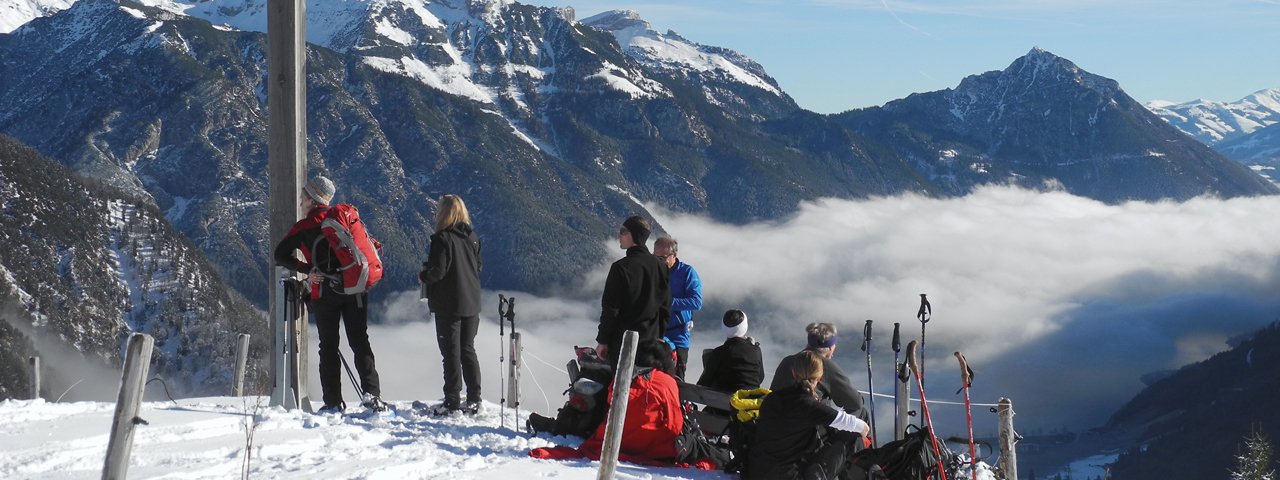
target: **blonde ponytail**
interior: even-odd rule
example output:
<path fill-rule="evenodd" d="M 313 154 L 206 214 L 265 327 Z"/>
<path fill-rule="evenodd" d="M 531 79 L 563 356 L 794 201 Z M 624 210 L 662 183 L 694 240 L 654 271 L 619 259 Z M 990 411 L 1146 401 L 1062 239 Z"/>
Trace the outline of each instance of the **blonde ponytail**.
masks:
<path fill-rule="evenodd" d="M 817 353 L 809 350 L 805 350 L 798 354 L 791 368 L 793 376 L 798 384 L 809 394 L 815 398 L 818 398 L 818 391 L 817 386 L 824 372 L 822 357 Z"/>

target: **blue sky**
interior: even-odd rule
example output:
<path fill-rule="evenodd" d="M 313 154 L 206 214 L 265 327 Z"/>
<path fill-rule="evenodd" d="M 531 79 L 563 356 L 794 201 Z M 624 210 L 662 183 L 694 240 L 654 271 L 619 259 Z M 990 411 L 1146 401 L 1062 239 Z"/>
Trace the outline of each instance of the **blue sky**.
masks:
<path fill-rule="evenodd" d="M 635 9 L 661 33 L 671 28 L 692 41 L 734 49 L 758 61 L 801 106 L 824 114 L 880 104 L 915 93 L 953 87 L 966 75 L 1001 69 L 1036 46 L 1071 60 L 1086 70 L 1119 81 L 1123 89 L 1141 103 L 1157 99 L 1181 102 L 1199 98 L 1232 102 L 1263 88 L 1280 88 L 1280 0 L 980 0 L 974 1 L 948 0 L 522 0 L 540 6 L 574 6 L 579 19 L 611 9 Z"/>

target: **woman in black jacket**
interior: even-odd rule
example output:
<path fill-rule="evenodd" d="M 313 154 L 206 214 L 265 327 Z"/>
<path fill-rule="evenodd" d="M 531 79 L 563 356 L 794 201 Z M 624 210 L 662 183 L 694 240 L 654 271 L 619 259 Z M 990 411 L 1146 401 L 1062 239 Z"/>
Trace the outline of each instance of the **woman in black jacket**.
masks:
<path fill-rule="evenodd" d="M 779 480 L 803 478 L 835 479 L 845 470 L 847 457 L 858 449 L 869 432 L 869 424 L 854 416 L 818 400 L 818 384 L 824 371 L 822 358 L 814 351 L 802 351 L 791 366 L 796 382 L 766 396 L 761 406 L 757 426 L 743 478 Z"/>
<path fill-rule="evenodd" d="M 443 361 L 445 400 L 433 411 L 439 415 L 459 411 L 471 414 L 478 413 L 481 403 L 481 380 L 479 363 L 474 345 L 479 323 L 480 303 L 480 288 L 479 273 L 482 267 L 480 242 L 473 229 L 465 204 L 459 196 L 445 195 L 440 199 L 436 219 L 436 231 L 431 237 L 429 257 L 420 274 L 420 281 L 424 282 L 429 309 L 435 314 L 437 338 Z M 464 405 L 460 394 L 461 386 L 459 376 L 466 383 L 466 396 Z"/>

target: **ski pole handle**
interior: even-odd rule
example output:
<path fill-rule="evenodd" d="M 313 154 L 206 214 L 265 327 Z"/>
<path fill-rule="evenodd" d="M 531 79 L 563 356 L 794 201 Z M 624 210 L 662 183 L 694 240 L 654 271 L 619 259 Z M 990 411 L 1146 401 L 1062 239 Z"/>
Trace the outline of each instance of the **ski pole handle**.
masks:
<path fill-rule="evenodd" d="M 900 334 L 899 332 L 900 324 L 901 323 L 895 322 L 894 327 L 892 338 L 892 349 L 895 353 L 899 353 L 901 351 Z"/>
<path fill-rule="evenodd" d="M 967 361 L 962 353 L 957 351 L 953 354 L 958 360 L 960 365 L 962 381 L 964 387 L 971 387 L 972 384 L 973 372 L 968 365 Z"/>
<path fill-rule="evenodd" d="M 873 321 L 869 319 L 865 321 L 864 330 L 864 341 L 861 348 L 862 351 L 869 351 L 870 345 L 872 338 L 872 325 Z"/>
<path fill-rule="evenodd" d="M 508 298 L 508 307 L 506 313 L 506 317 L 510 324 L 514 335 L 515 329 L 515 318 L 514 309 L 515 297 Z"/>
<path fill-rule="evenodd" d="M 927 299 L 927 294 L 920 294 L 921 301 L 919 309 L 917 313 L 917 317 L 922 323 L 926 323 L 930 320 L 931 314 L 931 305 Z"/>
<path fill-rule="evenodd" d="M 507 299 L 503 294 L 499 294 L 499 300 L 498 311 L 499 315 L 500 335 L 501 336 L 505 334 L 504 324 L 503 320 L 506 315 L 506 311 Z"/>
<path fill-rule="evenodd" d="M 919 368 L 916 357 L 917 343 L 914 339 L 908 343 L 906 350 L 906 363 L 911 370 L 918 372 Z"/>

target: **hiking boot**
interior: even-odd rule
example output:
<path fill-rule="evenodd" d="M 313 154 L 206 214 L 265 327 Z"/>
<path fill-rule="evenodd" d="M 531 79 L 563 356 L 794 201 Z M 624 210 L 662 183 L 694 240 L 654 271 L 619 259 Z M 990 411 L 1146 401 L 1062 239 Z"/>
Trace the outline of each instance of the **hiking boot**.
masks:
<path fill-rule="evenodd" d="M 478 401 L 469 401 L 464 404 L 461 408 L 462 413 L 469 415 L 476 415 L 480 413 L 482 409 L 482 402 Z"/>
<path fill-rule="evenodd" d="M 459 412 L 463 409 L 458 403 L 446 401 L 431 408 L 430 413 L 435 416 L 444 416 L 449 415 L 455 412 Z"/>
<path fill-rule="evenodd" d="M 340 403 L 338 404 L 327 404 L 321 407 L 316 413 L 321 415 L 336 414 L 343 414 L 345 410 L 345 403 Z"/>
<path fill-rule="evenodd" d="M 367 394 L 366 393 L 364 402 L 361 404 L 368 410 L 381 413 L 387 411 L 388 409 L 387 405 L 381 400 L 379 396 Z"/>

